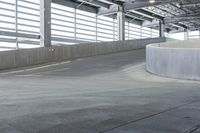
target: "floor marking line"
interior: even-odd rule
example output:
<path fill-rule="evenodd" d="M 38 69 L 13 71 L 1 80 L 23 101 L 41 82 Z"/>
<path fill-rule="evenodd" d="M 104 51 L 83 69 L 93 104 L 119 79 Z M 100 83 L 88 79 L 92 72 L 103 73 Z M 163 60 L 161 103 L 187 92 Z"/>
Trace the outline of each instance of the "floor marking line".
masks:
<path fill-rule="evenodd" d="M 38 75 L 47 73 L 58 72 L 66 70 L 69 70 L 71 68 L 63 68 L 61 69 L 49 70 L 41 72 L 33 73 L 31 74 L 34 75 Z"/>
<path fill-rule="evenodd" d="M 16 70 L 18 71 L 13 71 L 0 73 L 0 74 L 4 75 L 2 74 L 12 74 L 21 72 L 25 72 L 25 70 Z"/>
<path fill-rule="evenodd" d="M 38 69 L 47 68 L 52 66 L 56 66 L 60 64 L 57 63 L 55 64 L 47 65 L 33 68 L 27 69 L 24 70 L 26 71 L 37 70 Z"/>
<path fill-rule="evenodd" d="M 8 72 L 4 72 L 0 73 L 0 76 L 2 74 L 3 75 L 10 74 L 14 74 L 22 72 L 33 71 L 31 70 L 36 70 L 40 69 L 45 68 L 56 66 L 63 64 L 68 64 L 72 62 L 70 61 L 66 61 L 64 62 L 56 63 L 48 65 L 41 66 L 32 68 L 29 68 L 21 70 L 12 71 Z"/>
<path fill-rule="evenodd" d="M 17 77 L 36 77 L 37 76 L 38 77 L 42 75 L 40 75 L 28 74 L 26 75 L 14 75 Z"/>
<path fill-rule="evenodd" d="M 72 62 L 70 61 L 66 61 L 64 62 L 59 63 L 61 64 L 67 64 Z"/>

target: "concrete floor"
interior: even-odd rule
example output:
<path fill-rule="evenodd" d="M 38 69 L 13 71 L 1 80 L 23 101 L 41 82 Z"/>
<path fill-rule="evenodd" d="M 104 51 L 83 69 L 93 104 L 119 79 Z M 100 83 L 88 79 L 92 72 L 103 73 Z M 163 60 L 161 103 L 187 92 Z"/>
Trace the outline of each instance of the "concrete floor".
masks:
<path fill-rule="evenodd" d="M 200 82 L 196 81 L 188 81 L 164 78 L 149 74 L 144 70 L 145 54 L 145 50 L 137 50 L 129 52 L 78 59 L 71 62 L 64 62 L 61 64 L 54 64 L 50 66 L 44 66 L 36 68 L 26 68 L 26 70 L 17 70 L 10 72 L 5 72 L 0 74 L 0 133 L 200 133 Z"/>

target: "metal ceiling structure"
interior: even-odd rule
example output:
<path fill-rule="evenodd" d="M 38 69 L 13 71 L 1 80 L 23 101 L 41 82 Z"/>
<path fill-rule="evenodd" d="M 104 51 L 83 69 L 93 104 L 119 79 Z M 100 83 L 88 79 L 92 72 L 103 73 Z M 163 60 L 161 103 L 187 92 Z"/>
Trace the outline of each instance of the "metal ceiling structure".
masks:
<path fill-rule="evenodd" d="M 51 1 L 60 4 L 64 4 L 71 7 L 76 8 L 87 11 L 97 13 L 97 15 L 116 16 L 116 15 L 120 8 L 122 8 L 125 13 L 126 18 L 129 20 L 135 20 L 132 22 L 138 23 L 144 26 L 148 27 L 157 28 L 159 25 L 159 21 L 162 21 L 165 25 L 165 31 L 171 33 L 184 31 L 185 29 L 192 30 L 199 30 L 200 28 L 200 0 L 155 0 L 154 2 L 150 2 L 150 0 L 53 0 Z"/>

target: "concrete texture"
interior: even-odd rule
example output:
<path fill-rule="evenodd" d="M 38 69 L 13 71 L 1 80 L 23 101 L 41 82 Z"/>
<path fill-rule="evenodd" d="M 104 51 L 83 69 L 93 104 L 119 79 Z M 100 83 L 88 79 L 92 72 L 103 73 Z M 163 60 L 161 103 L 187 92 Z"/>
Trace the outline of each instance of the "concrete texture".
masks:
<path fill-rule="evenodd" d="M 128 52 L 77 59 L 70 62 L 62 62 L 59 64 L 53 64 L 49 66 L 42 66 L 35 68 L 26 68 L 0 74 L 0 133 L 199 133 L 200 115 L 200 82 L 161 78 L 147 73 L 144 68 L 145 64 L 145 50 L 136 50 Z"/>
<path fill-rule="evenodd" d="M 9 51 L 0 52 L 0 69 L 6 69 L 20 67 L 51 62 L 56 62 L 65 60 L 70 59 L 72 59 L 80 57 L 93 56 L 97 55 L 113 53 L 125 51 L 129 51 L 135 49 L 146 48 L 144 47 L 148 44 L 161 42 L 165 42 L 167 38 L 152 38 L 148 39 L 136 40 L 121 41 L 111 42 L 91 43 L 83 44 L 71 45 L 53 46 L 53 47 L 29 49 L 24 49 Z"/>
<path fill-rule="evenodd" d="M 188 48 L 186 49 L 191 48 L 200 48 L 200 39 L 193 39 L 189 40 L 179 41 L 175 41 L 171 40 L 173 41 L 169 41 L 166 43 L 159 43 L 158 47 L 162 47 L 163 49 L 163 47 L 170 48 Z"/>
<path fill-rule="evenodd" d="M 196 80 L 200 80 L 200 70 L 199 72 L 200 64 L 200 40 L 196 39 L 195 40 L 181 41 L 176 41 L 164 43 L 154 44 L 148 45 L 146 48 L 146 67 L 147 71 L 148 71 L 155 74 L 163 76 L 168 77 L 183 79 Z"/>

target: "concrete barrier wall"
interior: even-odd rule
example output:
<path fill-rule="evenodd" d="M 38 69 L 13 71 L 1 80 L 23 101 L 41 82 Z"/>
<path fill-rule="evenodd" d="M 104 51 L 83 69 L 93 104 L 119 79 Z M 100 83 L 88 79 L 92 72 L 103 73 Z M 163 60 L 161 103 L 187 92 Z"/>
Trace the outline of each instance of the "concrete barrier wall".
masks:
<path fill-rule="evenodd" d="M 196 80 L 200 80 L 200 40 L 189 40 L 187 41 L 177 41 L 168 43 L 164 43 L 147 45 L 146 48 L 146 67 L 147 71 L 148 71 L 155 74 L 167 77 L 182 79 Z"/>
<path fill-rule="evenodd" d="M 72 45 L 52 46 L 53 47 L 44 48 L 24 49 L 0 52 L 0 69 L 7 69 L 26 66 L 39 64 L 51 62 L 57 62 L 65 60 L 77 58 L 82 57 L 93 56 L 95 55 L 106 54 L 125 51 L 143 48 L 148 44 L 162 42 L 166 41 L 166 38 L 154 38 L 150 39 L 134 40 L 123 41 L 107 42 L 95 43 L 91 43 Z"/>

